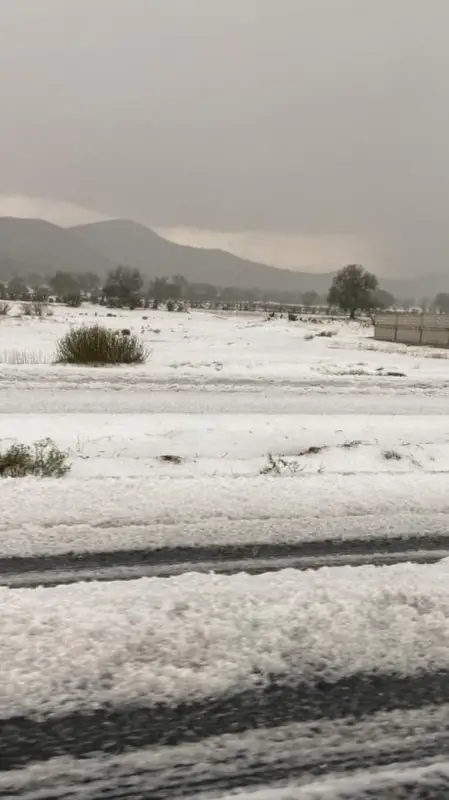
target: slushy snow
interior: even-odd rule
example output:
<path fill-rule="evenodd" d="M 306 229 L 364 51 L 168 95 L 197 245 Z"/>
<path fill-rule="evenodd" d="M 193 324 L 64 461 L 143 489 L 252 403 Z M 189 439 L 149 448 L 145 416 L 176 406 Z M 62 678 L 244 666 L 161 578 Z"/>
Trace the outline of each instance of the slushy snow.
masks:
<path fill-rule="evenodd" d="M 190 574 L 168 579 L 146 579 L 106 584 L 84 584 L 32 589 L 0 589 L 2 624 L 0 655 L 3 676 L 0 685 L 0 715 L 52 713 L 60 714 L 76 708 L 89 709 L 108 703 L 115 705 L 167 703 L 171 704 L 260 687 L 272 674 L 287 682 L 334 681 L 360 672 L 411 675 L 427 670 L 449 669 L 449 559 L 432 566 L 401 565 L 392 567 L 335 568 L 303 573 L 292 570 L 252 577 L 242 574 L 226 577 Z"/>

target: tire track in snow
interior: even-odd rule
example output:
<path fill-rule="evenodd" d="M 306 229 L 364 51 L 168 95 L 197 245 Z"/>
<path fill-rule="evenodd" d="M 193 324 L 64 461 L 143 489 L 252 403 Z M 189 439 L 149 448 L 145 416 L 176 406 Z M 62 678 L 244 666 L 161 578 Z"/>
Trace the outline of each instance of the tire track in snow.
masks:
<path fill-rule="evenodd" d="M 239 791 L 241 800 L 250 800 L 245 791 L 267 793 L 260 796 L 289 800 L 407 800 L 447 800 L 449 783 L 446 758 L 449 751 L 449 670 L 441 670 L 412 675 L 382 674 L 357 674 L 332 682 L 311 678 L 307 684 L 294 684 L 285 676 L 260 689 L 168 705 L 106 706 L 53 715 L 13 716 L 0 720 L 1 761 L 0 795 L 20 800 L 58 799 L 76 795 L 84 800 L 125 800 L 173 800 L 177 797 L 230 799 L 232 792 Z M 287 795 L 281 787 L 290 785 Z"/>
<path fill-rule="evenodd" d="M 293 723 L 318 723 L 346 718 L 354 720 L 369 720 L 371 715 L 381 712 L 404 711 L 422 709 L 424 716 L 429 705 L 449 705 L 449 671 L 441 671 L 413 676 L 366 674 L 353 675 L 332 683 L 323 681 L 294 685 L 274 680 L 266 688 L 172 705 L 113 707 L 108 706 L 60 715 L 17 716 L 0 720 L 0 736 L 2 755 L 2 770 L 15 769 L 38 760 L 43 761 L 62 756 L 80 758 L 99 752 L 116 754 L 147 747 L 176 747 L 227 734 L 242 735 L 249 731 L 264 729 L 272 730 Z M 426 757 L 438 755 L 441 751 L 441 743 L 437 735 L 426 744 Z M 449 746 L 448 733 L 444 744 Z M 449 709 L 445 724 L 449 722 Z"/>
<path fill-rule="evenodd" d="M 345 677 L 333 683 L 311 678 L 308 684 L 289 683 L 288 675 L 264 688 L 170 705 L 114 707 L 108 706 L 63 714 L 11 717 L 0 720 L 1 754 L 0 795 L 20 800 L 60 799 L 75 795 L 83 800 L 167 800 L 179 797 L 230 799 L 232 792 L 240 791 L 241 800 L 247 800 L 246 792 L 267 792 L 279 800 L 287 783 L 290 787 L 287 800 L 385 800 L 447 800 L 449 783 L 445 758 L 449 750 L 449 671 L 443 670 L 412 675 L 359 674 Z M 387 542 L 386 550 L 395 548 L 407 556 L 409 539 Z M 356 540 L 344 546 L 363 551 L 368 543 Z M 436 537 L 432 544 L 441 546 L 445 537 Z M 317 546 L 325 553 L 327 543 L 308 543 Z M 185 550 L 175 553 L 177 559 L 187 556 Z M 329 772 L 335 789 L 329 790 Z M 35 559 L 27 559 L 26 565 L 31 568 Z M 271 552 L 276 558 L 280 551 L 275 547 Z M 52 558 L 46 562 L 51 572 Z M 99 554 L 82 554 L 87 558 Z"/>
<path fill-rule="evenodd" d="M 240 734 L 224 734 L 199 742 L 141 749 L 110 756 L 91 755 L 82 759 L 51 759 L 43 765 L 34 764 L 0 774 L 0 792 L 13 789 L 18 796 L 20 789 L 29 800 L 41 800 L 45 789 L 52 798 L 66 797 L 67 787 L 78 797 L 150 797 L 154 800 L 163 800 L 196 792 L 226 793 L 244 786 L 255 788 L 294 779 L 303 784 L 326 778 L 330 772 L 340 782 L 346 775 L 348 783 L 354 774 L 371 775 L 371 786 L 382 768 L 394 762 L 397 771 L 396 782 L 403 783 L 414 764 L 416 783 L 418 764 L 433 763 L 438 767 L 438 755 L 449 746 L 447 727 L 448 707 L 427 706 L 418 712 L 381 712 L 362 720 L 346 718 L 315 723 L 295 723 L 274 728 L 263 728 Z"/>
<path fill-rule="evenodd" d="M 440 671 L 411 676 L 359 674 L 331 683 L 320 681 L 298 686 L 274 680 L 264 689 L 169 706 L 105 707 L 59 715 L 38 717 L 18 716 L 0 720 L 1 754 L 0 793 L 16 800 L 39 800 L 43 797 L 64 798 L 74 795 L 86 799 L 173 800 L 177 797 L 228 798 L 235 791 L 273 792 L 272 797 L 281 800 L 282 785 L 295 783 L 285 800 L 338 799 L 337 789 L 329 794 L 326 781 L 330 772 L 337 783 L 342 782 L 341 800 L 429 800 L 447 800 L 449 777 L 437 766 L 449 751 L 449 671 Z M 388 539 L 307 542 L 300 545 L 251 545 L 208 548 L 175 548 L 0 559 L 0 580 L 10 580 L 13 574 L 23 580 L 60 582 L 62 566 L 69 572 L 69 580 L 86 580 L 87 571 L 92 569 L 92 579 L 115 580 L 120 569 L 138 569 L 146 559 L 148 568 L 180 572 L 210 565 L 211 569 L 259 571 L 284 567 L 283 556 L 293 567 L 295 559 L 306 568 L 347 563 L 390 563 L 395 560 L 438 559 L 449 552 L 449 534 Z M 378 714 L 405 716 L 415 714 L 412 731 L 403 724 L 393 737 L 373 723 Z M 347 721 L 358 729 L 350 741 L 334 730 L 326 751 L 325 725 L 339 727 Z M 250 757 L 242 758 L 246 737 L 267 736 L 268 748 L 254 747 Z M 55 783 L 51 776 L 53 762 L 65 771 Z M 435 774 L 414 775 L 436 760 Z M 376 746 L 362 746 L 364 732 Z M 381 777 L 393 762 L 394 777 Z M 112 769 L 105 760 L 114 754 L 116 768 Z M 436 708 L 440 718 L 425 724 Z M 33 772 L 38 766 L 43 771 L 35 777 Z M 191 561 L 193 552 L 202 559 Z M 216 739 L 228 738 L 226 746 Z M 193 748 L 188 759 L 186 747 Z"/>
<path fill-rule="evenodd" d="M 4 380 L 0 387 L 0 405 L 2 414 L 28 413 L 30 408 L 29 392 L 33 393 L 33 412 L 43 414 L 73 413 L 91 413 L 93 408 L 102 408 L 105 413 L 123 414 L 136 413 L 191 413 L 195 414 L 228 413 L 231 401 L 234 413 L 289 413 L 306 415 L 327 414 L 371 414 L 375 405 L 376 414 L 405 416 L 411 414 L 426 414 L 447 416 L 448 386 L 438 387 L 418 386 L 401 390 L 401 386 L 357 386 L 357 394 L 353 387 L 334 387 L 330 393 L 325 382 L 321 387 L 287 388 L 280 390 L 275 386 L 245 387 L 244 392 L 233 386 L 228 389 L 209 387 L 184 387 L 176 385 L 173 390 L 133 387 L 132 391 L 127 388 L 114 387 L 110 392 L 98 387 L 92 388 L 83 384 L 82 394 L 77 386 L 73 388 L 58 385 L 58 391 L 48 388 L 47 381 L 37 386 L 19 385 L 14 380 L 8 387 Z"/>
<path fill-rule="evenodd" d="M 412 536 L 400 538 L 386 538 L 310 541 L 300 543 L 228 545 L 196 547 L 180 547 L 70 553 L 56 555 L 0 557 L 0 584 L 18 588 L 97 580 L 124 580 L 142 577 L 166 577 L 187 572 L 214 572 L 226 574 L 241 572 L 256 574 L 290 568 L 302 570 L 345 565 L 359 566 L 364 564 L 385 565 L 404 562 L 433 563 L 449 556 L 449 535 L 442 534 L 437 536 Z"/>

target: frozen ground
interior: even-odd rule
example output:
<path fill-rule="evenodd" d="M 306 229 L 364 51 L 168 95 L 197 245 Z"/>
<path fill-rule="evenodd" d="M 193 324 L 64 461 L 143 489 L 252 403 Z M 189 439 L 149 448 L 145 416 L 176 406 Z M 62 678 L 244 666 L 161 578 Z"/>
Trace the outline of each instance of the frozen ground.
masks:
<path fill-rule="evenodd" d="M 274 678 L 281 684 L 334 682 L 352 675 L 367 674 L 412 676 L 449 669 L 449 559 L 432 566 L 403 565 L 391 567 L 334 568 L 305 573 L 289 570 L 253 577 L 242 574 L 228 577 L 192 574 L 175 578 L 36 589 L 0 589 L 2 616 L 0 706 L 0 719 L 18 714 L 62 713 L 105 706 L 172 704 L 262 688 Z"/>
<path fill-rule="evenodd" d="M 346 322 L 321 324 L 267 320 L 261 315 L 247 316 L 201 312 L 170 314 L 163 311 L 119 312 L 117 317 L 107 317 L 105 309 L 71 310 L 55 306 L 53 317 L 42 320 L 27 318 L 0 318 L 0 403 L 3 412 L 73 412 L 136 413 L 140 412 L 215 413 L 378 413 L 444 413 L 449 392 L 449 351 L 429 348 L 413 348 L 374 342 L 371 329 Z M 90 370 L 60 367 L 52 364 L 56 340 L 71 324 L 102 322 L 117 328 L 127 327 L 140 336 L 152 352 L 150 361 L 142 368 L 114 368 Z M 336 334 L 330 338 L 318 336 L 325 330 Z"/>
<path fill-rule="evenodd" d="M 48 319 L 0 318 L 0 443 L 27 442 L 49 436 L 69 452 L 73 471 L 62 481 L 8 481 L 1 484 L 0 555 L 149 547 L 299 540 L 445 532 L 449 511 L 446 474 L 449 469 L 449 351 L 375 343 L 371 328 L 343 322 L 295 323 L 255 316 L 214 313 L 121 312 L 111 318 L 103 308 L 73 310 L 57 307 Z M 134 331 L 152 351 L 147 365 L 131 368 L 74 368 L 52 364 L 57 339 L 72 325 L 97 321 Z M 319 336 L 325 330 L 336 335 Z"/>
<path fill-rule="evenodd" d="M 351 539 L 386 536 L 396 537 L 422 533 L 432 535 L 447 533 L 449 507 L 447 474 L 417 476 L 414 471 L 393 476 L 389 473 L 341 476 L 319 475 L 285 477 L 229 478 L 225 477 L 177 478 L 92 479 L 88 481 L 72 478 L 40 481 L 36 479 L 7 480 L 2 486 L 2 514 L 0 518 L 1 555 L 22 555 L 76 551 L 118 550 L 131 547 L 151 548 L 273 542 L 298 542 L 332 538 Z"/>
<path fill-rule="evenodd" d="M 239 414 L 116 414 L 30 414 L 0 415 L 0 440 L 4 445 L 19 440 L 32 443 L 38 437 L 50 437 L 71 454 L 72 477 L 82 479 L 117 477 L 132 478 L 140 476 L 178 478 L 206 476 L 215 477 L 255 477 L 268 468 L 269 473 L 342 475 L 390 473 L 394 475 L 415 472 L 419 474 L 449 472 L 449 417 L 416 415 L 397 418 L 391 415 L 347 415 Z M 267 460 L 270 452 L 278 463 L 273 468 Z M 177 464 L 171 458 L 180 459 Z"/>
<path fill-rule="evenodd" d="M 418 537 L 448 551 L 449 352 L 375 343 L 371 329 L 357 324 L 269 321 L 260 316 L 206 313 L 126 312 L 107 318 L 105 309 L 56 309 L 50 319 L 0 318 L 0 446 L 49 436 L 68 451 L 73 471 L 62 480 L 17 479 L 0 481 L 0 566 L 29 558 L 100 557 L 110 550 L 114 559 L 127 549 L 155 553 L 158 549 L 259 546 L 328 547 L 327 543 L 376 548 L 381 540 L 407 554 L 407 544 L 426 549 Z M 432 566 L 409 564 L 386 567 L 336 567 L 305 572 L 290 569 L 257 576 L 189 573 L 172 577 L 30 589 L 0 588 L 1 626 L 0 735 L 4 759 L 15 771 L 0 773 L 0 793 L 16 797 L 146 797 L 163 800 L 191 790 L 191 797 L 290 798 L 397 798 L 448 795 L 447 736 L 449 653 L 448 558 Z M 95 321 L 134 331 L 153 351 L 145 367 L 85 369 L 52 364 L 57 339 L 70 325 Z M 157 721 L 147 709 L 159 699 L 171 709 L 188 700 L 200 704 L 191 718 L 173 715 Z M 225 705 L 226 696 L 248 691 L 248 704 Z M 302 699 L 288 693 L 303 684 Z"/>

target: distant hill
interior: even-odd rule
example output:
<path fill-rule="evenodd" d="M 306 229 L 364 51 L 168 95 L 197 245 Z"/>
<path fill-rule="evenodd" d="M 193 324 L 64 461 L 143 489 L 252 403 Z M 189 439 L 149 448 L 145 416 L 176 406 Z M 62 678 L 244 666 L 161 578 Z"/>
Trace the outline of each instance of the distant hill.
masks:
<path fill-rule="evenodd" d="M 191 282 L 207 282 L 221 287 L 258 288 L 262 290 L 307 290 L 326 291 L 331 281 L 331 276 L 323 274 L 315 275 L 274 268 L 266 265 L 243 259 L 222 250 L 197 248 L 176 244 L 163 238 L 145 226 L 127 220 L 113 220 L 74 227 L 69 229 L 95 252 L 116 263 L 138 268 L 146 278 L 163 277 L 181 275 Z"/>
<path fill-rule="evenodd" d="M 0 269 L 3 275 L 2 263 L 6 271 L 7 263 L 11 266 L 16 265 L 18 275 L 25 272 L 54 273 L 57 269 L 69 271 L 90 271 L 105 275 L 111 264 L 102 255 L 92 250 L 83 242 L 81 238 L 73 234 L 68 230 L 38 219 L 22 219 L 7 217 L 0 217 Z"/>
<path fill-rule="evenodd" d="M 16 275 L 25 275 L 30 271 L 25 263 L 20 262 L 5 255 L 0 252 L 0 281 L 8 281 Z"/>
<path fill-rule="evenodd" d="M 67 228 L 62 228 L 41 220 L 0 217 L 0 279 L 7 280 L 14 274 L 24 275 L 30 273 L 53 274 L 57 269 L 76 272 L 90 271 L 102 276 L 119 264 L 138 268 L 146 280 L 159 276 L 166 277 L 181 275 L 191 282 L 210 283 L 220 287 L 258 288 L 264 291 L 303 291 L 314 290 L 321 294 L 326 293 L 335 273 L 308 273 L 276 268 L 244 259 L 221 250 L 189 247 L 170 242 L 143 225 L 124 220 L 114 220 Z M 412 298 L 432 297 L 440 291 L 449 291 L 449 276 L 442 275 L 415 279 L 380 279 L 380 285 L 399 298 Z"/>
<path fill-rule="evenodd" d="M 112 220 L 74 227 L 69 229 L 81 238 L 86 245 L 111 261 L 138 268 L 145 277 L 181 275 L 193 282 L 208 282 L 218 286 L 235 286 L 241 288 L 259 288 L 263 290 L 314 290 L 321 294 L 327 293 L 335 272 L 321 273 L 308 273 L 276 268 L 240 258 L 222 250 L 195 248 L 173 243 L 163 238 L 150 229 L 140 224 L 124 220 Z M 380 285 L 396 297 L 420 299 L 425 296 L 432 296 L 441 291 L 449 291 L 449 276 L 444 275 L 410 279 L 380 279 Z"/>

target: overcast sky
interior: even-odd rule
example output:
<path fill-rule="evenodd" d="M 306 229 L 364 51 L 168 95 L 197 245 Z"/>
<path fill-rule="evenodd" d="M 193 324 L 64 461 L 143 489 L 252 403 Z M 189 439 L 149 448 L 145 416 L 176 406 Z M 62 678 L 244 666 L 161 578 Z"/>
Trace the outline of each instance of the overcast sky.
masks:
<path fill-rule="evenodd" d="M 449 0 L 0 0 L 0 86 L 1 108 L 0 159 L 0 213 L 25 213 L 45 206 L 43 214 L 68 223 L 84 217 L 78 206 L 102 215 L 134 218 L 164 231 L 180 240 L 223 245 L 272 262 L 322 269 L 344 260 L 360 260 L 386 274 L 444 272 L 449 266 Z M 43 206 L 27 198 L 45 198 Z"/>

